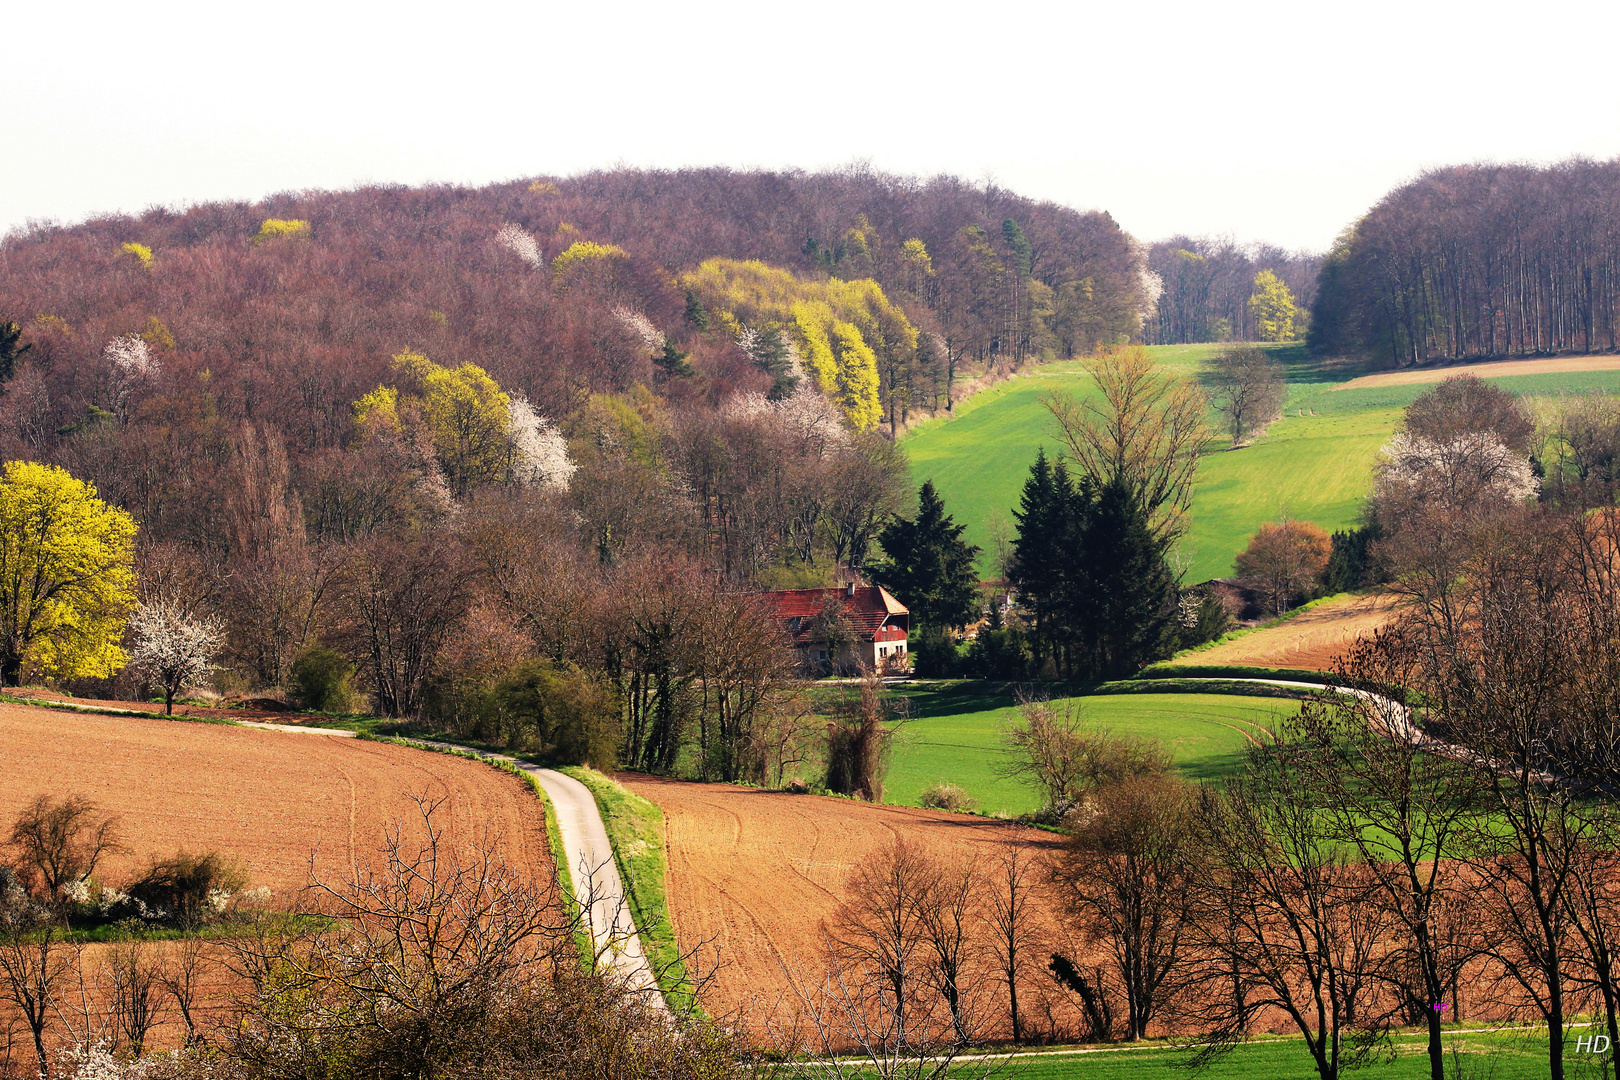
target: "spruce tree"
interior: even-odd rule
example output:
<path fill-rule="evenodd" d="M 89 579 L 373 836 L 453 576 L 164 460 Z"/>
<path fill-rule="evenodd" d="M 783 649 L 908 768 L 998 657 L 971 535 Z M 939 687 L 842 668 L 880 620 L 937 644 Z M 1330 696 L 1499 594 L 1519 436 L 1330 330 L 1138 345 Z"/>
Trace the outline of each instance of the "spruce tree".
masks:
<path fill-rule="evenodd" d="M 1084 519 L 1078 530 L 1079 578 L 1068 614 L 1071 627 L 1077 632 L 1091 674 L 1101 678 L 1120 678 L 1134 674 L 1141 666 L 1167 656 L 1174 640 L 1174 580 L 1165 559 L 1167 542 L 1153 533 L 1148 515 L 1124 480 L 1117 478 L 1103 485 L 1084 508 Z"/>
<path fill-rule="evenodd" d="M 1010 575 L 1032 617 L 1037 661 L 1051 657 L 1063 666 L 1063 643 L 1067 640 L 1066 624 L 1063 618 L 1074 552 L 1077 492 L 1062 461 L 1053 463 L 1041 449 L 1022 490 L 1019 507 L 1012 512 L 1019 530 L 1014 542 Z"/>
<path fill-rule="evenodd" d="M 918 514 L 912 521 L 897 516 L 877 537 L 887 557 L 871 568 L 874 578 L 910 609 L 916 622 L 936 631 L 965 624 L 979 612 L 978 577 L 973 563 L 980 549 L 961 540 L 965 526 L 954 523 L 930 480 L 920 488 Z"/>
<path fill-rule="evenodd" d="M 32 344 L 18 344 L 23 329 L 14 322 L 0 319 L 0 387 L 15 375 L 18 360 L 32 348 Z"/>

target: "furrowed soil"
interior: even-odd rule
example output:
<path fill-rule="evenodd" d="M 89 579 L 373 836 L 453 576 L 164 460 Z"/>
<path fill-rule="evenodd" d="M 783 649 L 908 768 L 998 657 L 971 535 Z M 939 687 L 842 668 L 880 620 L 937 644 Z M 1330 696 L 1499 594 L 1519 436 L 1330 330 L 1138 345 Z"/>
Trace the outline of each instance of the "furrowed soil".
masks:
<path fill-rule="evenodd" d="M 270 909 L 295 909 L 312 871 L 333 885 L 383 864 L 380 848 L 389 829 L 398 829 L 409 853 L 426 833 L 414 796 L 441 802 L 433 817 L 450 849 L 465 864 L 491 849 L 515 871 L 544 880 L 552 873 L 542 804 L 525 781 L 475 761 L 372 741 L 220 724 L 84 714 L 0 703 L 0 833 L 7 832 L 14 813 L 39 795 L 83 794 L 118 819 L 124 850 L 97 867 L 96 879 L 117 886 L 139 875 L 153 857 L 212 850 L 237 860 L 250 885 L 270 888 Z M 91 944 L 80 953 L 82 979 L 69 994 L 71 1009 L 51 1039 L 59 1045 L 71 1029 L 94 1041 L 108 1036 L 107 1003 L 112 999 L 106 970 L 116 951 L 137 947 L 174 965 L 184 946 L 174 940 L 138 945 Z M 203 944 L 197 1017 L 205 1025 L 221 1020 L 233 990 L 227 939 L 214 937 Z M 185 1040 L 179 1013 L 165 994 L 148 1046 L 177 1046 Z"/>
<path fill-rule="evenodd" d="M 1274 626 L 1262 628 L 1211 648 L 1183 654 L 1170 663 L 1196 665 L 1233 665 L 1301 669 L 1326 671 L 1364 635 L 1369 636 L 1393 617 L 1394 598 L 1383 594 L 1371 594 L 1320 605 Z"/>
<path fill-rule="evenodd" d="M 377 865 L 385 830 L 397 825 L 408 842 L 422 837 L 422 823 L 412 795 L 445 801 L 436 817 L 453 849 L 466 856 L 492 845 L 510 866 L 541 877 L 551 872 L 542 805 L 524 781 L 474 761 L 370 741 L 215 724 L 82 714 L 0 703 L 0 826 L 38 795 L 84 794 L 105 811 L 117 815 L 126 852 L 110 857 L 95 876 L 116 885 L 141 873 L 150 858 L 213 850 L 238 860 L 251 885 L 269 887 L 274 908 L 289 907 L 313 870 L 327 879 L 353 874 L 355 866 Z"/>
<path fill-rule="evenodd" d="M 1056 835 L 977 816 L 864 803 L 851 800 L 673 780 L 625 772 L 615 779 L 660 807 L 665 815 L 669 863 L 667 889 L 673 926 L 682 951 L 698 948 L 702 964 L 720 964 L 701 1000 L 714 1017 L 737 1017 L 757 1035 L 763 1035 L 763 1021 L 789 1000 L 791 971 L 818 979 L 823 969 L 820 925 L 834 916 L 855 867 L 899 838 L 917 844 L 941 861 L 977 857 L 988 876 L 991 861 L 1010 844 L 1039 859 L 1059 845 Z M 1044 967 L 1052 951 L 1074 952 L 1048 914 L 1039 929 L 1042 944 L 1032 949 L 1027 985 L 1019 989 L 1025 1017 L 1073 1025 L 1071 1005 L 1056 993 Z"/>

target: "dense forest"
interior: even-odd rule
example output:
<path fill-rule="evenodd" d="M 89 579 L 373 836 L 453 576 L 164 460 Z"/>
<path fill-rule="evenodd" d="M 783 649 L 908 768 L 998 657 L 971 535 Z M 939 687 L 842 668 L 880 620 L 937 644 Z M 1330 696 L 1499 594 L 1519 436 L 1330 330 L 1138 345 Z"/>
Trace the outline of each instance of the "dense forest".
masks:
<path fill-rule="evenodd" d="M 1250 302 L 1256 291 L 1256 277 L 1268 270 L 1284 286 L 1297 310 L 1289 337 L 1303 336 L 1315 293 L 1317 276 L 1322 263 L 1321 255 L 1304 252 L 1291 252 L 1265 244 L 1239 245 L 1229 239 L 1178 236 L 1152 244 L 1147 251 L 1148 265 L 1159 294 L 1153 309 L 1144 322 L 1141 337 L 1149 344 L 1269 340 L 1258 324 L 1261 316 Z"/>
<path fill-rule="evenodd" d="M 1342 236 L 1325 262 L 1313 311 L 1310 338 L 1314 351 L 1396 365 L 1468 358 L 1610 351 L 1620 342 L 1620 161 L 1598 162 L 1576 159 L 1551 166 L 1478 164 L 1434 169 L 1390 193 Z"/>

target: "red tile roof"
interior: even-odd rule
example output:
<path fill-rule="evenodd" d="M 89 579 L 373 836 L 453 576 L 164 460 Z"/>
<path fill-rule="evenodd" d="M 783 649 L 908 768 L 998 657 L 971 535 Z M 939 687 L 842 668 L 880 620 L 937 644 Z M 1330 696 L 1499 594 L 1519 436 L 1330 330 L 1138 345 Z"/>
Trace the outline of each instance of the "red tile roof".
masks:
<path fill-rule="evenodd" d="M 865 641 L 904 641 L 909 623 L 909 610 L 880 586 L 857 586 L 852 591 L 847 588 L 785 590 L 766 593 L 762 596 L 769 602 L 795 644 L 809 643 L 813 623 L 830 597 L 842 600 L 845 614 L 860 638 Z"/>

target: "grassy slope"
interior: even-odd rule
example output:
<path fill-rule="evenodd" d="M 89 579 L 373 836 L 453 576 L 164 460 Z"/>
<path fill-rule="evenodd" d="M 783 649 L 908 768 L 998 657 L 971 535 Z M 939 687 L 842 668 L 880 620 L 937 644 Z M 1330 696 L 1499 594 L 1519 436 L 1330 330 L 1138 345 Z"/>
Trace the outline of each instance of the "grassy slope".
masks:
<path fill-rule="evenodd" d="M 1189 582 L 1230 574 L 1232 559 L 1259 525 L 1286 514 L 1314 522 L 1331 531 L 1353 525 L 1370 483 L 1370 470 L 1379 449 L 1393 431 L 1402 409 L 1429 387 L 1418 385 L 1340 391 L 1332 389 L 1355 373 L 1323 371 L 1312 365 L 1297 345 L 1273 349 L 1288 368 L 1290 390 L 1283 417 L 1255 444 L 1235 451 L 1215 450 L 1201 463 L 1188 534 L 1181 548 Z M 1041 445 L 1051 453 L 1059 447 L 1040 399 L 1047 392 L 1090 393 L 1090 386 L 1077 361 L 1044 365 L 960 403 L 953 416 L 921 425 L 902 440 L 917 484 L 932 478 L 957 521 L 967 525 L 967 540 L 982 547 L 980 574 L 990 576 L 992 522 L 999 514 L 1009 523 L 1030 463 Z M 1493 382 L 1528 396 L 1595 389 L 1620 390 L 1620 371 L 1504 377 Z M 1158 346 L 1151 350 L 1167 371 L 1194 376 L 1222 345 Z"/>
<path fill-rule="evenodd" d="M 911 693 L 913 721 L 905 724 L 893 750 L 885 788 L 886 803 L 916 806 L 924 789 L 940 780 L 956 784 L 980 801 L 982 812 L 1019 814 L 1037 809 L 1039 800 L 1029 787 L 996 774 L 1002 760 L 1001 731 L 1017 710 L 1009 694 L 996 683 L 945 684 Z M 1214 780 L 1235 767 L 1248 744 L 1242 731 L 1270 725 L 1276 717 L 1297 707 L 1287 700 L 1191 693 L 1092 696 L 1083 700 L 1086 718 L 1119 734 L 1154 738 L 1164 743 L 1188 777 Z"/>

